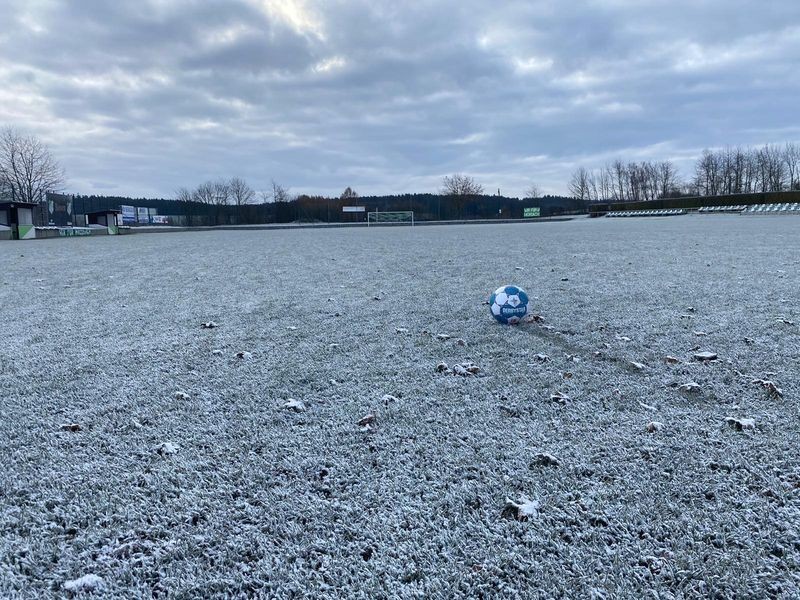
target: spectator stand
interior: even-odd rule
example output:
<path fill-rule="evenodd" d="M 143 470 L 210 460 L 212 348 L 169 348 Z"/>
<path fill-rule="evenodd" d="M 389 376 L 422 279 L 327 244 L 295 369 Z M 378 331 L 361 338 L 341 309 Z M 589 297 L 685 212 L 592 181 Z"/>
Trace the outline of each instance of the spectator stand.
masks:
<path fill-rule="evenodd" d="M 621 217 L 659 217 L 685 215 L 687 211 L 683 209 L 658 209 L 654 210 L 645 210 L 623 211 L 610 212 L 606 214 L 606 217 L 618 218 Z"/>

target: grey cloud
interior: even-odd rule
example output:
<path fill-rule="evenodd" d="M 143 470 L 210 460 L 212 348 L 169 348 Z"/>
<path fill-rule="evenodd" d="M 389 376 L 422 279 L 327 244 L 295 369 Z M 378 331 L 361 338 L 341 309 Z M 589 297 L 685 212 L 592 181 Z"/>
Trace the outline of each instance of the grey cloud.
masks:
<path fill-rule="evenodd" d="M 784 0 L 756 5 L 744 0 L 529 2 L 487 3 L 481 0 L 398 2 L 357 0 L 284 1 L 281 7 L 297 7 L 297 14 L 263 9 L 265 2 L 143 1 L 46 3 L 10 0 L 8 25 L 0 25 L 0 123 L 15 115 L 15 122 L 53 141 L 77 191 L 102 193 L 109 182 L 116 182 L 115 193 L 170 195 L 174 189 L 216 175 L 238 174 L 265 188 L 273 177 L 298 191 L 337 193 L 350 184 L 363 193 L 431 191 L 445 172 L 474 172 L 486 187 L 520 195 L 531 178 L 547 191 L 563 192 L 571 168 L 617 155 L 675 159 L 688 170 L 692 153 L 706 146 L 787 141 L 799 131 L 795 101 L 800 85 L 792 74 L 800 56 L 800 3 Z M 3 106 L 3 89 L 27 98 L 14 112 Z M 303 6 L 321 31 L 302 28 Z"/>

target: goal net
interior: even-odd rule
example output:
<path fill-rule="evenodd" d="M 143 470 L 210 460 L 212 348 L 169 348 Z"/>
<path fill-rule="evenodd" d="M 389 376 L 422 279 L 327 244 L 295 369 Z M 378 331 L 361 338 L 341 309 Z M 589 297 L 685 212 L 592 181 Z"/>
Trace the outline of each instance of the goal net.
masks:
<path fill-rule="evenodd" d="M 412 226 L 414 225 L 414 211 L 376 211 L 367 213 L 367 222 L 368 226 L 372 224 L 408 224 Z"/>

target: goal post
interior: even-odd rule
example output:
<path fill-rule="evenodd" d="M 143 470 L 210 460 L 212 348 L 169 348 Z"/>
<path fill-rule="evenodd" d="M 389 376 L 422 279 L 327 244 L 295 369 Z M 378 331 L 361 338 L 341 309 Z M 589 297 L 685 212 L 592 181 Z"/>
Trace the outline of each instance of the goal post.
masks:
<path fill-rule="evenodd" d="M 414 227 L 414 211 L 377 211 L 367 212 L 367 223 L 368 227 L 372 224 L 408 224 Z"/>

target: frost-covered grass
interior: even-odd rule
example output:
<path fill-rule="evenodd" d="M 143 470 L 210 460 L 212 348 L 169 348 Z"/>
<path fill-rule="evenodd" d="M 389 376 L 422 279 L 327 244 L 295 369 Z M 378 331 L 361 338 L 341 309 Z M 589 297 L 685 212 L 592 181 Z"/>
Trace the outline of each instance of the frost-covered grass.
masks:
<path fill-rule="evenodd" d="M 0 244 L 0 598 L 94 593 L 108 597 L 233 596 L 341 598 L 574 597 L 797 597 L 800 593 L 800 378 L 800 219 L 705 216 L 662 219 L 590 220 L 534 225 L 186 233 Z M 491 291 L 508 282 L 524 286 L 544 321 L 514 328 L 496 325 L 483 302 Z M 478 375 L 435 372 L 439 362 L 479 366 Z M 701 350 L 719 354 L 715 363 L 692 359 Z"/>

